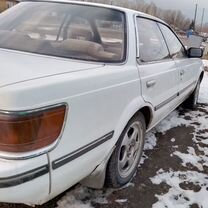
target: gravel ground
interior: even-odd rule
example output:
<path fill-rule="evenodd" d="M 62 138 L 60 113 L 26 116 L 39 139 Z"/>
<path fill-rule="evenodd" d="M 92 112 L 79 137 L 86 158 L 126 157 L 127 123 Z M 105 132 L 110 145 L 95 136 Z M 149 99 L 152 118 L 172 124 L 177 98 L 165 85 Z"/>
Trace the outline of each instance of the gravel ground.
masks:
<path fill-rule="evenodd" d="M 170 208 L 174 207 L 181 208 L 208 208 L 208 200 L 206 201 L 208 193 L 208 105 L 201 96 L 200 101 L 201 103 L 195 111 L 190 111 L 180 108 L 173 112 L 146 136 L 146 140 L 145 149 L 142 162 L 138 168 L 137 173 L 129 184 L 121 189 L 117 190 L 112 190 L 108 189 L 100 191 L 93 190 L 77 185 L 48 203 L 37 208 L 87 208 L 91 207 L 100 208 L 152 208 Z M 7 204 L 1 203 L 0 208 L 29 208 L 28 206 Z M 208 84 L 203 83 L 203 92 L 200 94 L 205 96 Z"/>

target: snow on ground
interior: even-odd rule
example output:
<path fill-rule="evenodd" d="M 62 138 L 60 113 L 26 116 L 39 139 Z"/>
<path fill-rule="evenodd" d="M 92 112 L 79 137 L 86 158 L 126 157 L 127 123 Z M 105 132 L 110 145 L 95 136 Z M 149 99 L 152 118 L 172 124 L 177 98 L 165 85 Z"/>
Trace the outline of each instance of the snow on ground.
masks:
<path fill-rule="evenodd" d="M 158 197 L 158 202 L 156 202 L 153 206 L 153 208 L 188 208 L 192 206 L 190 205 L 196 204 L 201 208 L 207 208 L 207 197 L 208 183 L 208 179 L 207 175 L 198 172 L 192 171 L 180 172 L 182 171 L 175 172 L 170 170 L 169 172 L 165 172 L 161 170 L 156 174 L 158 175 L 151 179 L 154 184 L 158 184 L 165 183 L 170 186 L 169 192 L 163 195 L 156 195 L 157 199 Z M 193 187 L 189 189 L 191 190 L 185 190 L 187 189 L 183 187 L 187 187 L 188 186 Z"/>
<path fill-rule="evenodd" d="M 112 193 L 112 189 L 104 190 L 106 191 L 98 190 L 93 190 L 86 187 L 80 186 L 82 185 L 78 185 L 70 191 L 60 200 L 59 200 L 57 204 L 59 206 L 56 208 L 90 208 L 94 207 L 91 205 L 94 203 L 103 204 L 107 204 L 108 202 L 106 198 L 106 197 Z M 124 199 L 120 199 L 119 203 L 122 203 L 122 200 L 124 200 Z M 129 184 L 130 186 L 132 185 L 130 184 Z"/>
<path fill-rule="evenodd" d="M 170 129 L 179 126 L 191 126 L 195 128 L 195 134 L 193 134 L 193 142 L 196 146 L 196 149 L 192 147 L 188 147 L 186 152 L 175 151 L 172 155 L 181 159 L 181 164 L 185 167 L 190 164 L 199 171 L 181 171 L 175 172 L 171 169 L 167 172 L 159 170 L 155 176 L 151 178 L 152 183 L 158 185 L 165 182 L 170 188 L 167 193 L 160 195 L 156 195 L 158 201 L 153 206 L 153 208 L 187 208 L 196 203 L 199 207 L 203 208 L 207 207 L 208 176 L 200 172 L 207 166 L 208 168 L 208 147 L 205 146 L 208 144 L 208 115 L 208 106 L 204 107 L 205 112 L 198 111 L 188 112 L 182 117 L 177 110 L 173 112 L 150 132 L 146 136 L 145 150 L 153 150 L 157 143 L 157 139 L 155 135 L 158 132 L 163 134 Z M 80 185 L 78 185 L 66 194 L 57 204 L 58 204 L 57 208 L 92 208 L 94 203 L 104 204 L 108 204 L 107 198 L 114 190 L 101 191 L 97 191 L 89 189 Z M 208 73 L 205 73 L 205 75 L 201 85 L 199 99 L 200 103 L 208 103 Z M 194 190 L 187 190 L 183 188 L 183 184 L 187 185 L 191 184 Z M 114 200 L 119 204 L 126 203 L 128 199 L 118 199 Z M 144 152 L 140 165 L 141 166 L 148 157 Z M 132 186 L 135 184 L 130 183 L 125 187 Z M 185 115 L 191 118 L 189 120 L 185 119 Z M 208 65 L 208 61 L 203 61 L 205 65 Z M 171 138 L 171 142 L 175 142 L 175 138 Z M 179 146 L 174 146 L 176 150 Z"/>
<path fill-rule="evenodd" d="M 208 60 L 205 60 L 204 58 L 203 62 L 204 66 L 208 66 Z"/>
<path fill-rule="evenodd" d="M 88 193 L 88 192 L 85 188 L 78 186 L 73 190 L 69 192 L 57 203 L 59 208 L 92 208 L 91 204 L 88 202 L 84 202 L 84 199 L 87 197 Z"/>
<path fill-rule="evenodd" d="M 167 118 L 170 123 L 166 124 L 167 119 L 160 123 L 158 128 L 164 132 L 170 128 L 176 125 L 184 125 L 191 126 L 195 128 L 195 132 L 192 136 L 193 144 L 194 148 L 188 146 L 186 152 L 175 151 L 173 155 L 180 158 L 182 166 L 187 167 L 191 166 L 196 169 L 189 171 L 181 171 L 175 172 L 171 169 L 166 172 L 161 170 L 151 179 L 152 183 L 158 185 L 162 183 L 166 183 L 170 187 L 168 192 L 160 195 L 156 195 L 158 200 L 154 205 L 153 203 L 153 208 L 189 208 L 194 204 L 198 207 L 203 208 L 207 208 L 208 206 L 207 196 L 208 192 L 208 178 L 207 174 L 202 173 L 203 169 L 208 167 L 208 146 L 207 148 L 208 140 L 208 107 L 202 107 L 202 111 L 197 111 L 186 113 L 185 116 L 190 118 L 185 120 L 183 116 L 178 117 L 177 113 L 176 111 Z M 201 103 L 208 104 L 208 74 L 206 72 L 201 86 L 200 93 L 199 102 Z M 208 62 L 204 62 L 204 63 L 208 65 Z M 176 122 L 176 124 L 172 123 Z"/>
<path fill-rule="evenodd" d="M 181 152 L 176 150 L 173 155 L 180 158 L 182 166 L 187 167 L 187 169 L 192 166 L 194 170 L 188 171 L 181 171 L 175 172 L 171 169 L 167 172 L 160 170 L 155 176 L 151 178 L 152 183 L 158 185 L 162 183 L 165 183 L 171 187 L 168 192 L 164 194 L 160 195 L 156 195 L 158 201 L 153 206 L 153 208 L 171 208 L 175 207 L 180 208 L 188 208 L 195 204 L 202 208 L 207 208 L 208 206 L 207 198 L 208 188 L 208 175 L 201 172 L 208 167 L 208 147 L 205 145 L 208 144 L 208 107 L 203 107 L 203 112 L 190 112 L 185 114 L 186 117 L 189 116 L 189 121 L 185 120 L 184 116 L 180 116 L 180 123 L 186 124 L 195 128 L 195 133 L 192 135 L 193 147 L 188 146 L 186 152 Z M 182 187 L 185 183 L 185 188 Z M 186 188 L 190 185 L 190 188 Z M 182 121 L 184 118 L 184 122 Z M 208 81 L 207 84 L 208 87 Z"/>

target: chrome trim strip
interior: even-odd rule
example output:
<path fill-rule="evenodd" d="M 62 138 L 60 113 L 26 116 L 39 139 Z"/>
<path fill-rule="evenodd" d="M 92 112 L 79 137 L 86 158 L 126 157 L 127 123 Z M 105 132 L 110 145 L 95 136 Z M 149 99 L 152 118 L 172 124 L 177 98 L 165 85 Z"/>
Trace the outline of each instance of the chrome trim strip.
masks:
<path fill-rule="evenodd" d="M 62 156 L 61 158 L 57 159 L 56 160 L 52 162 L 52 169 L 54 170 L 61 167 L 62 166 L 70 162 L 87 153 L 92 150 L 101 145 L 112 138 L 114 134 L 114 131 L 112 131 L 102 137 L 80 148 L 67 155 Z"/>
<path fill-rule="evenodd" d="M 181 95 L 183 93 L 193 85 L 197 84 L 196 83 L 196 81 L 193 82 L 187 86 L 183 89 L 181 90 L 177 93 L 172 96 L 155 107 L 154 110 L 156 111 L 160 109 L 173 100 L 177 97 Z"/>
<path fill-rule="evenodd" d="M 179 94 L 180 95 L 183 93 L 189 88 L 193 85 L 196 85 L 196 81 L 193 82 L 180 91 Z"/>
<path fill-rule="evenodd" d="M 49 173 L 49 166 L 47 165 L 45 165 L 34 169 L 27 172 L 26 172 L 16 175 L 4 178 L 0 178 L 0 188 L 7 188 L 19 185 L 33 180 L 48 173 Z"/>
<path fill-rule="evenodd" d="M 0 114 L 9 115 L 21 116 L 25 116 L 25 114 L 29 114 L 38 112 L 42 111 L 49 110 L 52 108 L 56 108 L 57 106 L 57 108 L 64 105 L 67 106 L 67 103 L 60 103 L 58 104 L 50 105 L 45 107 L 41 107 L 27 110 L 20 110 L 16 111 L 8 110 L 0 110 Z"/>
<path fill-rule="evenodd" d="M 180 95 L 178 94 L 180 93 L 177 93 L 175 94 L 169 98 L 158 105 L 153 109 L 156 111 L 160 109 L 173 100 Z"/>

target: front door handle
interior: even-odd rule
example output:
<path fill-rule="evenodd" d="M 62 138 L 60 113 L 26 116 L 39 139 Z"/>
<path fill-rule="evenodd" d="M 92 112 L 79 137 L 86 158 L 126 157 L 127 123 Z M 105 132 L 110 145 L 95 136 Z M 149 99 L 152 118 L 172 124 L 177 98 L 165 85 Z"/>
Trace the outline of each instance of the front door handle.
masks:
<path fill-rule="evenodd" d="M 147 81 L 146 84 L 147 88 L 149 88 L 155 86 L 156 82 L 156 80 L 149 80 L 151 81 Z"/>

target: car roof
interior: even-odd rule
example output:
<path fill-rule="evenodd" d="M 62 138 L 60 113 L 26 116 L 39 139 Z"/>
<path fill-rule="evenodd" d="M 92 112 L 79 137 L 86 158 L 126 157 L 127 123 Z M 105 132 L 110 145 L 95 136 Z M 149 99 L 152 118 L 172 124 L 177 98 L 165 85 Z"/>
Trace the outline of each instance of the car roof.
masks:
<path fill-rule="evenodd" d="M 113 9 L 121 11 L 129 14 L 136 15 L 150 19 L 160 22 L 164 24 L 168 24 L 167 23 L 160 19 L 151 15 L 141 12 L 135 10 L 122 7 L 116 6 L 105 4 L 89 2 L 80 1 L 70 0 L 22 0 L 22 1 L 20 0 L 20 2 L 28 1 L 37 2 L 45 2 L 62 3 L 77 4 L 82 5 L 86 5 L 100 7 Z"/>

